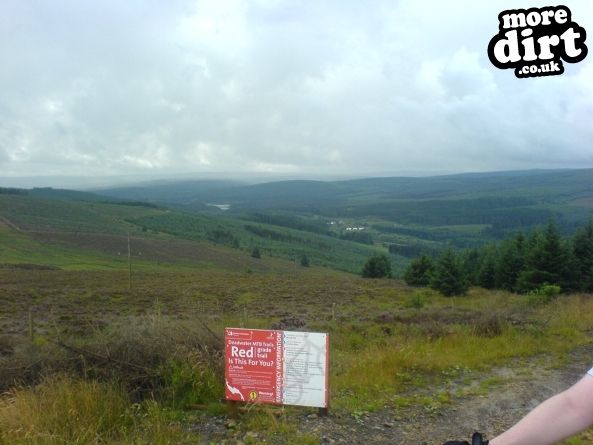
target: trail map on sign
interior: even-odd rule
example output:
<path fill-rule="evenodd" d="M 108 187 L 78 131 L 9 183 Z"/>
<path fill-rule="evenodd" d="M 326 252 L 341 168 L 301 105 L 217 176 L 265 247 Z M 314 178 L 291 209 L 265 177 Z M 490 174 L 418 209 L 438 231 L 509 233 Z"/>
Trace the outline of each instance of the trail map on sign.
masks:
<path fill-rule="evenodd" d="M 328 407 L 328 393 L 328 335 L 324 333 L 292 332 L 288 331 L 240 329 L 229 328 L 225 330 L 225 383 L 227 400 L 264 403 L 297 405 L 315 407 Z"/>

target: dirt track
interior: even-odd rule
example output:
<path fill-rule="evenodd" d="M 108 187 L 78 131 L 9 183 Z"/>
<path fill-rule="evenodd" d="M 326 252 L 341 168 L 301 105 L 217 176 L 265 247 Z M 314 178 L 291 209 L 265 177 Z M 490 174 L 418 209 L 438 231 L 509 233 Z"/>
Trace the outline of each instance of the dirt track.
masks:
<path fill-rule="evenodd" d="M 495 378 L 496 384 L 491 387 L 487 395 L 474 395 L 456 398 L 435 410 L 428 410 L 424 407 L 412 407 L 399 412 L 389 409 L 357 416 L 332 414 L 324 419 L 312 414 L 304 414 L 298 422 L 298 430 L 308 432 L 319 439 L 320 444 L 360 444 L 439 445 L 449 439 L 468 439 L 475 430 L 485 434 L 486 438 L 491 438 L 511 426 L 530 410 L 550 396 L 567 388 L 583 376 L 593 363 L 593 342 L 586 346 L 581 347 L 569 354 L 564 364 L 552 363 L 549 357 L 538 357 L 522 361 L 518 361 L 507 367 L 495 369 L 475 379 L 468 386 L 476 387 L 482 380 Z M 220 419 L 194 427 L 201 431 L 206 442 L 235 444 L 240 443 L 259 443 L 256 435 L 252 438 L 227 427 L 228 421 Z M 435 394 L 444 389 L 465 389 L 459 384 L 455 387 L 433 388 L 426 393 Z"/>
<path fill-rule="evenodd" d="M 500 383 L 494 386 L 488 395 L 463 397 L 458 399 L 433 413 L 428 413 L 423 409 L 410 409 L 407 416 L 394 420 L 392 414 L 385 412 L 369 415 L 365 420 L 364 428 L 356 428 L 348 434 L 334 432 L 330 422 L 326 422 L 327 431 L 324 435 L 329 443 L 372 444 L 435 445 L 451 439 L 469 438 L 474 431 L 479 431 L 491 438 L 511 426 L 530 410 L 552 395 L 567 388 L 584 375 L 593 362 L 593 343 L 573 351 L 562 366 L 553 366 L 548 357 L 540 357 L 517 363 L 510 367 L 495 369 L 482 378 L 499 377 Z M 320 431 L 325 432 L 323 426 Z"/>

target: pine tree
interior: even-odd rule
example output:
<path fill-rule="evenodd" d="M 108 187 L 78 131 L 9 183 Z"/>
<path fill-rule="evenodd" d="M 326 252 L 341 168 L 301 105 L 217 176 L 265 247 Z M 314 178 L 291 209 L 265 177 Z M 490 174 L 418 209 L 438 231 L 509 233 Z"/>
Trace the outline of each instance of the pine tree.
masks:
<path fill-rule="evenodd" d="M 408 285 L 415 286 L 426 286 L 430 283 L 431 275 L 434 269 L 434 262 L 428 255 L 423 254 L 411 262 L 404 273 L 404 279 Z"/>
<path fill-rule="evenodd" d="M 310 262 L 308 257 L 306 256 L 308 255 L 303 254 L 301 258 L 300 263 L 302 267 L 308 267 L 310 266 Z"/>
<path fill-rule="evenodd" d="M 525 238 L 521 232 L 513 239 L 505 240 L 502 245 L 496 266 L 496 287 L 510 291 L 515 291 L 517 288 L 517 281 L 519 274 L 523 271 L 525 263 Z"/>
<path fill-rule="evenodd" d="M 484 256 L 481 262 L 477 278 L 477 284 L 482 287 L 486 289 L 492 289 L 496 287 L 497 283 L 497 275 L 496 270 L 497 264 L 496 251 L 492 250 Z"/>
<path fill-rule="evenodd" d="M 588 224 L 583 228 L 579 229 L 576 233 L 573 239 L 573 252 L 575 269 L 578 274 L 578 289 L 589 292 L 593 291 L 593 220 L 589 220 Z"/>
<path fill-rule="evenodd" d="M 571 256 L 565 245 L 562 241 L 559 234 L 555 223 L 550 221 L 545 230 L 541 235 L 534 235 L 530 240 L 530 244 L 531 248 L 528 253 L 526 259 L 526 266 L 518 278 L 518 287 L 523 293 L 537 288 L 545 284 L 558 285 L 565 289 L 570 282 L 569 277 Z"/>
<path fill-rule="evenodd" d="M 474 285 L 478 284 L 480 271 L 481 262 L 483 259 L 478 249 L 474 248 L 464 254 L 462 259 L 464 273 L 469 282 Z"/>
<path fill-rule="evenodd" d="M 436 265 L 434 273 L 432 277 L 430 285 L 433 289 L 437 290 L 446 296 L 462 295 L 466 293 L 469 287 L 468 283 L 459 260 L 455 255 L 452 250 L 447 250 L 439 259 Z"/>
<path fill-rule="evenodd" d="M 376 278 L 391 277 L 391 264 L 389 259 L 387 255 L 381 254 L 383 255 L 376 255 L 368 259 L 363 268 L 362 272 L 362 276 L 366 278 Z"/>

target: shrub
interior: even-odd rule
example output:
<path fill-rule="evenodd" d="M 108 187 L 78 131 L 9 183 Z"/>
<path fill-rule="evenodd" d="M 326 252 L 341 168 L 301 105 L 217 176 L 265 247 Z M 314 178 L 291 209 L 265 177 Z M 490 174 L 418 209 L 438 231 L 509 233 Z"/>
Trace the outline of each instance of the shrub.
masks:
<path fill-rule="evenodd" d="M 561 292 L 561 286 L 545 284 L 527 294 L 527 301 L 529 305 L 535 306 L 549 303 L 557 297 Z"/>
<path fill-rule="evenodd" d="M 362 272 L 362 276 L 366 278 L 376 278 L 391 277 L 391 264 L 389 258 L 384 254 L 382 255 L 376 255 L 368 259 L 363 268 Z"/>
<path fill-rule="evenodd" d="M 407 298 L 405 302 L 405 307 L 409 308 L 420 309 L 424 307 L 427 302 L 429 297 L 426 292 L 415 292 Z"/>
<path fill-rule="evenodd" d="M 189 356 L 184 360 L 171 360 L 163 369 L 163 374 L 165 377 L 165 400 L 168 405 L 176 409 L 183 409 L 190 408 L 194 405 L 207 404 L 219 399 L 220 395 L 224 393 L 224 388 L 220 378 L 212 367 L 206 366 L 199 355 Z"/>
<path fill-rule="evenodd" d="M 484 314 L 474 322 L 472 326 L 472 331 L 473 335 L 480 337 L 489 338 L 493 338 L 502 335 L 503 331 L 503 323 L 499 314 Z"/>
<path fill-rule="evenodd" d="M 44 375 L 64 373 L 83 378 L 90 378 L 102 381 L 117 381 L 136 401 L 148 396 L 162 396 L 166 401 L 171 399 L 165 385 L 173 380 L 175 372 L 171 370 L 171 362 L 182 368 L 181 374 L 190 369 L 193 374 L 204 376 L 222 376 L 222 340 L 217 338 L 199 323 L 179 320 L 160 315 L 148 315 L 128 318 L 119 323 L 115 323 L 83 340 L 64 339 L 57 343 L 53 342 L 40 346 L 25 343 L 18 345 L 10 356 L 0 357 L 0 391 L 16 385 L 35 385 L 42 381 Z M 193 388 L 203 396 L 209 391 Z M 211 380 L 205 379 L 206 386 L 211 384 Z M 222 377 L 218 377 L 222 388 Z"/>

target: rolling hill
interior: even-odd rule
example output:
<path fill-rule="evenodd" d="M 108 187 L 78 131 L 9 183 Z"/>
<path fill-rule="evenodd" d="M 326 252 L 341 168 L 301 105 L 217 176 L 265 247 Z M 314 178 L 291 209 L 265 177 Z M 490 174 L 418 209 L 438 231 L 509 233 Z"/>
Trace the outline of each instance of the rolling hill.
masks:
<path fill-rule="evenodd" d="M 276 225 L 352 239 L 352 229 L 364 231 L 365 236 L 357 239 L 389 247 L 392 251 L 408 256 L 416 255 L 419 251 L 437 252 L 450 246 L 459 247 L 473 246 L 500 239 L 515 231 L 527 231 L 552 219 L 556 220 L 562 231 L 569 234 L 576 225 L 593 215 L 593 169 L 577 170 L 542 170 L 463 174 L 420 178 L 408 177 L 371 178 L 339 181 L 311 181 L 303 180 L 281 181 L 256 184 L 221 184 L 204 186 L 202 182 L 169 183 L 165 189 L 158 185 L 137 187 L 132 189 L 104 189 L 96 192 L 119 199 L 138 199 L 199 213 L 212 213 L 255 221 L 267 221 Z"/>
<path fill-rule="evenodd" d="M 100 201 L 93 195 L 91 200 L 77 200 L 82 196 L 56 191 L 57 198 L 49 198 L 47 190 L 39 197 L 34 190 L 30 193 L 0 193 L 0 221 L 3 225 L 1 235 L 4 249 L 0 252 L 0 263 L 19 263 L 35 261 L 41 264 L 74 267 L 76 263 L 95 263 L 102 266 L 112 260 L 116 267 L 125 267 L 127 255 L 127 237 L 129 233 L 132 240 L 134 260 L 147 267 L 166 265 L 188 266 L 200 264 L 240 270 L 265 270 L 293 268 L 305 254 L 312 265 L 328 267 L 357 273 L 366 259 L 380 250 L 374 247 L 335 238 L 325 234 L 316 234 L 300 230 L 215 215 L 204 215 L 162 208 L 150 204 Z M 250 256 L 256 246 L 265 257 L 261 260 Z"/>
<path fill-rule="evenodd" d="M 253 268 L 250 254 L 257 247 L 265 257 L 281 258 L 294 264 L 306 255 L 312 264 L 357 273 L 367 258 L 376 253 L 389 251 L 397 270 L 402 270 L 408 259 L 423 251 L 435 255 L 449 248 L 467 248 L 494 241 L 517 231 L 525 231 L 554 219 L 565 233 L 570 233 L 574 227 L 593 215 L 593 169 L 463 174 L 423 178 L 373 178 L 339 181 L 280 181 L 255 184 L 210 180 L 148 183 L 132 187 L 96 190 L 92 192 L 39 188 L 24 190 L 1 189 L 0 198 L 0 214 L 6 225 L 5 230 L 20 228 L 19 236 L 41 243 L 110 256 L 120 262 L 122 239 L 129 234 L 143 244 L 144 260 L 171 264 L 209 262 L 208 258 L 218 258 L 214 263 L 231 264 L 235 268 Z M 191 250 L 210 253 L 198 259 Z"/>

